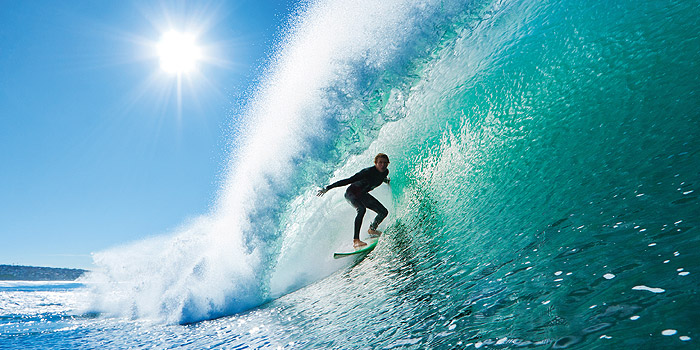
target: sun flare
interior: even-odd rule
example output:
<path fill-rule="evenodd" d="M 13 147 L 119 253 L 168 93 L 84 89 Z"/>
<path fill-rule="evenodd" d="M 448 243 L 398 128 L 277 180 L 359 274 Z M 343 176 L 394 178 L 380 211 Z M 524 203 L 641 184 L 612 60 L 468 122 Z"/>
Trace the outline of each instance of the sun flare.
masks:
<path fill-rule="evenodd" d="M 195 36 L 191 34 L 174 31 L 165 32 L 157 45 L 157 49 L 160 60 L 161 69 L 168 73 L 177 74 L 189 73 L 196 68 L 198 62 L 202 56 L 200 47 L 196 44 Z"/>

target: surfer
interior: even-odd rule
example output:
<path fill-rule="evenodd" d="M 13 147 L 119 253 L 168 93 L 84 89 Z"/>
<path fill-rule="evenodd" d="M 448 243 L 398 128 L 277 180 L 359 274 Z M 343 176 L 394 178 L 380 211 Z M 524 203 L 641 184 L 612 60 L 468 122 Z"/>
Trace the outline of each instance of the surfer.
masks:
<path fill-rule="evenodd" d="M 390 180 L 388 174 L 389 157 L 384 153 L 380 153 L 375 156 L 374 163 L 376 165 L 364 169 L 349 178 L 338 181 L 318 191 L 317 196 L 321 197 L 329 190 L 333 188 L 349 185 L 345 193 L 346 200 L 356 209 L 357 213 L 354 223 L 354 232 L 353 247 L 358 248 L 368 245 L 359 239 L 359 234 L 366 209 L 369 209 L 377 213 L 374 221 L 369 227 L 368 231 L 369 235 L 378 236 L 382 233 L 377 230 L 378 226 L 388 214 L 388 210 L 374 197 L 367 193 L 382 184 L 382 182 L 389 184 Z"/>

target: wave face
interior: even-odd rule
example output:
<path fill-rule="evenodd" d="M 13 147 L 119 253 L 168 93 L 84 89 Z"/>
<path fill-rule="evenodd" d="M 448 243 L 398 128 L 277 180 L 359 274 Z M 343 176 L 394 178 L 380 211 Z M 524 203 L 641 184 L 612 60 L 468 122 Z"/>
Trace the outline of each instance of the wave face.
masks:
<path fill-rule="evenodd" d="M 409 326 L 389 334 L 376 331 L 374 341 L 378 344 L 402 337 L 447 346 L 477 338 L 482 344 L 510 346 L 534 344 L 562 347 L 593 341 L 626 344 L 623 339 L 660 334 L 649 341 L 667 344 L 660 327 L 677 328 L 679 333 L 697 331 L 691 320 L 700 306 L 693 293 L 698 284 L 698 201 L 697 194 L 700 115 L 697 20 L 697 3 L 673 1 L 615 1 L 318 1 L 301 10 L 251 101 L 236 141 L 227 177 L 214 211 L 173 234 L 95 254 L 97 269 L 89 279 L 94 286 L 94 308 L 105 313 L 185 323 L 233 314 L 260 305 L 349 267 L 330 256 L 350 241 L 353 209 L 343 201 L 343 190 L 333 190 L 321 199 L 314 196 L 315 189 L 370 165 L 375 154 L 382 151 L 391 157 L 392 186 L 374 190 L 390 210 L 384 238 L 375 252 L 343 288 L 303 289 L 295 297 L 306 303 L 312 290 L 336 323 L 358 332 L 382 319 Z M 350 311 L 360 306 L 352 290 L 368 290 L 361 303 L 371 317 L 355 319 Z M 324 331 L 308 324 L 303 332 Z"/>

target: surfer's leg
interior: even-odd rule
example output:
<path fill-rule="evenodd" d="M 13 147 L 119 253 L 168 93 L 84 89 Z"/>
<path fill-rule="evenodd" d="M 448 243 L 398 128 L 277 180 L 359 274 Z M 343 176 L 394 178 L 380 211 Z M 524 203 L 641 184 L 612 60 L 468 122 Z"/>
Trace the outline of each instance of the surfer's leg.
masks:
<path fill-rule="evenodd" d="M 356 209 L 357 213 L 354 223 L 354 239 L 359 240 L 359 235 L 363 219 L 366 212 L 366 208 L 362 201 L 353 193 L 346 190 L 345 197 L 352 206 Z"/>
<path fill-rule="evenodd" d="M 385 219 L 388 214 L 388 211 L 376 198 L 369 194 L 365 194 L 362 199 L 365 206 L 371 210 L 376 212 L 377 214 L 373 222 L 370 226 L 371 230 L 375 231 L 381 222 Z"/>
<path fill-rule="evenodd" d="M 356 207 L 357 215 L 354 222 L 354 239 L 359 239 L 359 235 L 364 215 L 365 215 L 366 209 L 364 206 L 358 206 Z"/>

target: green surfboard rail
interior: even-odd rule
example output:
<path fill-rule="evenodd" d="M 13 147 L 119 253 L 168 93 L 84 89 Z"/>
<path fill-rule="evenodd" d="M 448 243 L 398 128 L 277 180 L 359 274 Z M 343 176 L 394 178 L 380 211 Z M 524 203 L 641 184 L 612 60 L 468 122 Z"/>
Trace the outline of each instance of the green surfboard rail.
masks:
<path fill-rule="evenodd" d="M 350 252 L 335 252 L 333 256 L 335 259 L 362 254 L 371 252 L 377 245 L 379 239 L 377 238 L 371 238 L 367 246 L 357 250 Z"/>

